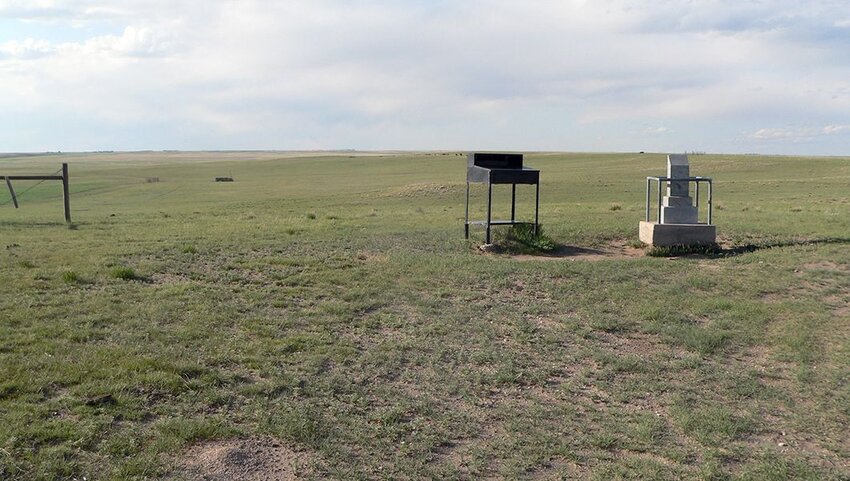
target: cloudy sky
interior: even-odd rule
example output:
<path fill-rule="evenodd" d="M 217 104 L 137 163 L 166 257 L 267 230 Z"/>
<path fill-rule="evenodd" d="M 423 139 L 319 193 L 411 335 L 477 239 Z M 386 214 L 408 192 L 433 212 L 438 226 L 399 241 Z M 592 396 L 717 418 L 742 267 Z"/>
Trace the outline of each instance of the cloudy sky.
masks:
<path fill-rule="evenodd" d="M 761 153 L 850 155 L 850 3 L 845 0 L 559 0 L 0 0 L 0 151 L 189 149 L 475 149 Z"/>

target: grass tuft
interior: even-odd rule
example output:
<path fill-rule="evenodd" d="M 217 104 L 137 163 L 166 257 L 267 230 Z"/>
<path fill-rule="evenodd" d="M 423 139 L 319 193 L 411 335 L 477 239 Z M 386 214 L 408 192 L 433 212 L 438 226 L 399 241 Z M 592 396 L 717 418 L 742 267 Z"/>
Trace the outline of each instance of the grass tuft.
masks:
<path fill-rule="evenodd" d="M 65 283 L 72 284 L 79 282 L 80 278 L 78 274 L 74 271 L 70 270 L 67 270 L 62 273 L 62 278 Z"/>
<path fill-rule="evenodd" d="M 687 245 L 665 246 L 653 246 L 647 251 L 646 255 L 653 257 L 673 257 L 696 254 L 697 255 L 716 256 L 721 254 L 723 250 L 717 243 L 705 245 Z"/>
<path fill-rule="evenodd" d="M 132 267 L 124 266 L 119 266 L 114 268 L 110 272 L 110 276 L 116 279 L 127 280 L 133 280 L 137 278 L 137 275 L 135 271 Z"/>
<path fill-rule="evenodd" d="M 517 254 L 524 254 L 545 253 L 550 252 L 556 249 L 557 245 L 553 240 L 546 235 L 541 225 L 538 225 L 536 236 L 534 230 L 534 226 L 529 224 L 519 224 L 513 226 L 502 234 L 497 234 L 497 238 L 495 242 L 497 252 Z"/>

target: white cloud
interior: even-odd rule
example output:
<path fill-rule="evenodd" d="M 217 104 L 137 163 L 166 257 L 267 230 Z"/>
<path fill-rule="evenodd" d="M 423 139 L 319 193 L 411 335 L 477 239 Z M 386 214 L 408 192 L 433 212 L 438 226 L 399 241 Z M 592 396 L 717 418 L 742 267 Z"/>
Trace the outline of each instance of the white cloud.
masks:
<path fill-rule="evenodd" d="M 821 127 L 793 127 L 771 128 L 761 128 L 747 135 L 754 140 L 759 140 L 801 142 L 810 142 L 815 140 L 820 137 L 837 135 L 846 133 L 850 133 L 850 125 L 828 125 Z"/>
<path fill-rule="evenodd" d="M 106 26 L 115 34 L 96 34 L 80 41 L 48 41 L 29 34 L 0 44 L 0 89 L 10 94 L 0 98 L 0 129 L 14 129 L 22 112 L 30 119 L 28 143 L 4 146 L 0 136 L 0 149 L 101 148 L 101 136 L 74 135 L 75 145 L 55 129 L 39 128 L 39 113 L 73 122 L 79 116 L 118 134 L 116 143 L 141 137 L 152 145 L 129 145 L 125 148 L 293 148 L 319 144 L 338 147 L 459 148 L 487 141 L 524 148 L 597 149 L 601 137 L 603 150 L 642 150 L 647 126 L 676 125 L 676 132 L 655 130 L 658 139 L 702 139 L 701 150 L 752 150 L 750 145 L 729 144 L 730 130 L 750 132 L 743 140 L 795 144 L 794 136 L 756 126 L 804 122 L 844 128 L 850 107 L 850 63 L 845 54 L 848 31 L 837 18 L 848 18 L 841 2 L 750 2 L 673 0 L 661 3 L 642 1 L 471 0 L 466 2 L 299 0 L 268 2 L 256 0 L 203 1 L 0 0 L 0 19 L 63 26 L 81 31 L 91 25 Z M 159 132 L 186 132 L 179 145 Z"/>

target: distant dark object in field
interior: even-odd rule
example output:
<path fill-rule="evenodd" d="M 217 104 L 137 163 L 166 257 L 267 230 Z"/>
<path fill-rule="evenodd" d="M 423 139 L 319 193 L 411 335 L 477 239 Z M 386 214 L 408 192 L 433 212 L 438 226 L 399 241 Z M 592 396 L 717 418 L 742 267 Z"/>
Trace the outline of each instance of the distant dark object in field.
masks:
<path fill-rule="evenodd" d="M 160 182 L 160 181 L 159 177 L 147 177 L 146 180 L 147 183 L 156 183 Z"/>
<path fill-rule="evenodd" d="M 232 182 L 235 180 L 231 177 L 216 177 L 215 180 L 215 182 Z"/>
<path fill-rule="evenodd" d="M 645 154 L 645 151 L 640 151 L 639 154 Z"/>

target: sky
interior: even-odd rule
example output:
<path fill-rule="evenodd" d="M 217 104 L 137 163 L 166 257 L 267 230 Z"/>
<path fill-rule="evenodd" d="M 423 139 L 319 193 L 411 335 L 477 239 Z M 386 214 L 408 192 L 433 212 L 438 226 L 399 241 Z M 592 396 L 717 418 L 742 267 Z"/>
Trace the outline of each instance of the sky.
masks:
<path fill-rule="evenodd" d="M 850 155 L 850 1 L 839 0 L 359 0 L 0 0 L 0 152 L 127 150 L 333 150 L 464 150 L 763 153 L 767 154 Z"/>

